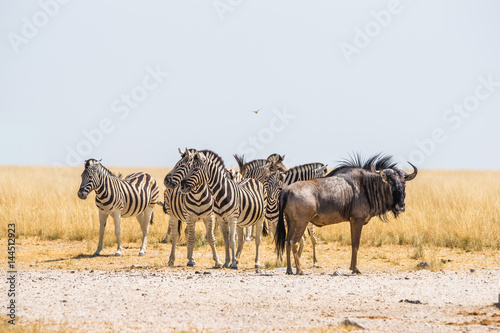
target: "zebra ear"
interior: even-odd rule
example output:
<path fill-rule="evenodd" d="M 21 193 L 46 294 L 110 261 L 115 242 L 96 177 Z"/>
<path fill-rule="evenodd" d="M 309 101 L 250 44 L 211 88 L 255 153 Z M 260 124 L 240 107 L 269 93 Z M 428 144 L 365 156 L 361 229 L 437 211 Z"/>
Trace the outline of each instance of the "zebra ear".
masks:
<path fill-rule="evenodd" d="M 101 159 L 97 161 L 99 163 L 103 160 Z"/>
<path fill-rule="evenodd" d="M 285 158 L 285 155 L 282 155 L 281 158 L 280 162 L 283 162 Z"/>

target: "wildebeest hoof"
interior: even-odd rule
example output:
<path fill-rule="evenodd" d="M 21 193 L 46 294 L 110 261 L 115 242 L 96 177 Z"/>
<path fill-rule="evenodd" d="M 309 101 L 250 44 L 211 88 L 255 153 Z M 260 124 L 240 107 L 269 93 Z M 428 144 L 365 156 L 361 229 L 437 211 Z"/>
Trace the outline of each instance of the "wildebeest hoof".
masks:
<path fill-rule="evenodd" d="M 145 253 L 144 252 L 140 252 L 139 255 L 140 256 L 145 256 Z"/>
<path fill-rule="evenodd" d="M 173 267 L 174 265 L 174 260 L 169 260 L 168 265 L 168 266 Z"/>
<path fill-rule="evenodd" d="M 290 269 L 290 271 L 286 271 L 286 275 L 293 275 L 293 273 Z"/>
<path fill-rule="evenodd" d="M 100 255 L 100 253 L 99 252 L 95 252 L 93 255 L 93 257 L 101 256 Z"/>
<path fill-rule="evenodd" d="M 186 266 L 193 267 L 197 264 L 193 261 L 190 261 L 186 264 L 188 265 Z"/>
<path fill-rule="evenodd" d="M 120 252 L 118 252 L 114 255 L 117 257 L 118 257 L 122 256 Z"/>
<path fill-rule="evenodd" d="M 230 267 L 232 269 L 238 269 L 238 268 L 237 264 L 231 264 Z"/>
<path fill-rule="evenodd" d="M 357 269 L 353 269 L 352 272 L 354 274 L 361 275 L 362 273 L 356 268 Z"/>
<path fill-rule="evenodd" d="M 298 270 L 297 275 L 304 275 L 303 271 L 299 271 Z"/>

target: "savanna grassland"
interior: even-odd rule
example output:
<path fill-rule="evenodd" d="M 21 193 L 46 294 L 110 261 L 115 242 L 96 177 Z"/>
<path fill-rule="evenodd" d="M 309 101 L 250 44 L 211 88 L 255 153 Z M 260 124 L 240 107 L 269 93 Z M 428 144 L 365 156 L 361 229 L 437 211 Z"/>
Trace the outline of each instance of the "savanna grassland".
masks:
<path fill-rule="evenodd" d="M 313 268 L 311 244 L 307 238 L 302 262 L 306 276 L 284 276 L 283 262 L 277 262 L 271 237 L 264 238 L 261 254 L 262 272 L 256 273 L 254 267 L 255 245 L 247 242 L 237 271 L 225 269 L 214 270 L 210 248 L 204 241 L 205 231 L 202 222 L 197 225 L 195 254 L 196 268 L 187 267 L 185 237 L 180 237 L 174 268 L 167 265 L 171 244 L 160 243 L 167 231 L 168 221 L 160 206 L 155 207 L 154 224 L 149 228 L 147 256 L 138 258 L 141 231 L 135 218 L 122 219 L 122 257 L 114 257 L 116 243 L 112 218 L 108 220 L 101 257 L 92 257 L 98 242 L 98 214 L 92 193 L 85 202 L 77 197 L 83 168 L 65 168 L 0 166 L 0 239 L 6 244 L 8 222 L 16 225 L 16 268 L 21 272 L 19 330 L 37 332 L 51 329 L 69 331 L 220 331 L 256 331 L 285 330 L 322 332 L 355 330 L 357 326 L 341 320 L 347 316 L 363 326 L 383 331 L 398 331 L 411 327 L 415 330 L 457 331 L 466 326 L 486 329 L 500 326 L 500 314 L 495 306 L 500 254 L 500 171 L 461 171 L 421 170 L 415 180 L 407 183 L 406 211 L 396 220 L 391 217 L 385 223 L 374 217 L 363 229 L 357 267 L 365 274 L 357 278 L 347 275 L 351 255 L 349 223 L 345 223 L 316 229 L 319 239 L 317 250 L 320 268 Z M 145 170 L 158 181 L 163 199 L 163 179 L 169 168 L 110 168 L 112 172 L 124 174 Z M 224 260 L 223 238 L 217 230 L 217 248 L 220 259 Z M 400 303 L 406 298 L 417 299 L 425 305 Z M 428 270 L 418 271 L 417 264 L 428 260 Z M 301 317 L 290 322 L 290 316 L 301 311 Z M 7 263 L 7 252 L 2 251 L 0 260 Z M 332 276 L 333 271 L 341 271 L 340 276 Z M 229 307 L 234 315 L 224 315 Z M 1 329 L 13 329 L 4 323 Z"/>

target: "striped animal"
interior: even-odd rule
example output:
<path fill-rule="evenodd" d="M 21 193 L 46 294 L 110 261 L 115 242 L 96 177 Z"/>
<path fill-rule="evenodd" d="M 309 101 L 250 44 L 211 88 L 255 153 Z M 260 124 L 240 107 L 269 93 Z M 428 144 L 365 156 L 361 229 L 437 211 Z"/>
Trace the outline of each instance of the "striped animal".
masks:
<path fill-rule="evenodd" d="M 266 183 L 267 200 L 266 211 L 266 220 L 269 224 L 271 232 L 275 235 L 279 212 L 278 200 L 282 190 L 287 186 L 297 181 L 316 179 L 325 176 L 328 166 L 321 163 L 310 163 L 288 169 L 286 172 L 282 173 L 278 171 L 272 173 L 269 177 Z M 317 239 L 313 224 L 309 223 L 307 227 L 313 247 L 313 267 L 319 267 L 318 263 L 317 263 L 316 250 Z M 299 244 L 298 254 L 301 256 L 305 242 L 304 237 L 302 237 Z"/>
<path fill-rule="evenodd" d="M 244 245 L 243 232 L 243 228 L 256 225 L 256 235 L 255 239 L 256 249 L 255 267 L 260 268 L 259 249 L 265 209 L 264 186 L 259 182 L 253 179 L 245 179 L 239 183 L 232 180 L 228 175 L 221 158 L 216 153 L 198 152 L 194 155 L 190 170 L 181 184 L 181 189 L 186 193 L 199 186 L 207 184 L 214 199 L 214 210 L 218 215 L 222 217 L 221 228 L 224 237 L 226 254 L 226 259 L 223 267 L 228 267 L 237 269 L 237 263 Z M 237 231 L 238 233 L 238 248 L 235 254 L 235 237 Z M 230 258 L 229 249 L 231 250 L 231 256 Z"/>
<path fill-rule="evenodd" d="M 153 209 L 158 197 L 159 191 L 156 181 L 147 173 L 141 172 L 132 174 L 123 179 L 116 176 L 107 169 L 98 161 L 94 159 L 85 160 L 85 168 L 81 176 L 82 180 L 78 194 L 79 198 L 85 200 L 90 192 L 95 190 L 96 194 L 96 205 L 99 211 L 99 219 L 100 223 L 98 247 L 94 255 L 99 256 L 103 246 L 103 237 L 107 219 L 110 215 L 113 217 L 115 226 L 115 235 L 117 239 L 117 251 L 115 256 L 121 256 L 120 225 L 122 217 L 136 217 L 141 227 L 143 236 L 139 256 L 144 256 L 147 244 L 147 237 L 149 225 L 153 223 Z"/>
<path fill-rule="evenodd" d="M 195 241 L 195 225 L 197 221 L 202 220 L 205 224 L 207 235 L 206 239 L 212 250 L 212 254 L 215 265 L 214 267 L 218 268 L 222 266 L 215 248 L 215 238 L 214 233 L 215 217 L 213 211 L 213 199 L 206 185 L 195 187 L 188 193 L 183 193 L 177 185 L 186 174 L 188 170 L 187 163 L 191 154 L 196 150 L 187 148 L 184 153 L 178 149 L 181 154 L 181 159 L 167 175 L 164 181 L 166 189 L 164 193 L 164 202 L 162 204 L 164 212 L 170 216 L 169 223 L 169 230 L 171 234 L 172 244 L 168 265 L 172 267 L 175 263 L 175 253 L 181 221 L 186 222 L 188 239 L 187 242 L 187 255 L 188 261 L 187 266 L 193 266 L 196 264 L 193 256 Z M 174 184 L 173 188 L 169 185 Z"/>

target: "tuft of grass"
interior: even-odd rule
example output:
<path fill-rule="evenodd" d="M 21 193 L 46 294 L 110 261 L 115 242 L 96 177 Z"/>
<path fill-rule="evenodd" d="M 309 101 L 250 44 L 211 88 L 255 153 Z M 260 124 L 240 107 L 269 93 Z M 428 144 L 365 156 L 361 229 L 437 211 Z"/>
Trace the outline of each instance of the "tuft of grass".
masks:
<path fill-rule="evenodd" d="M 424 258 L 424 251 L 423 246 L 421 243 L 418 248 L 419 249 L 416 249 L 410 257 L 412 259 L 419 260 Z"/>

